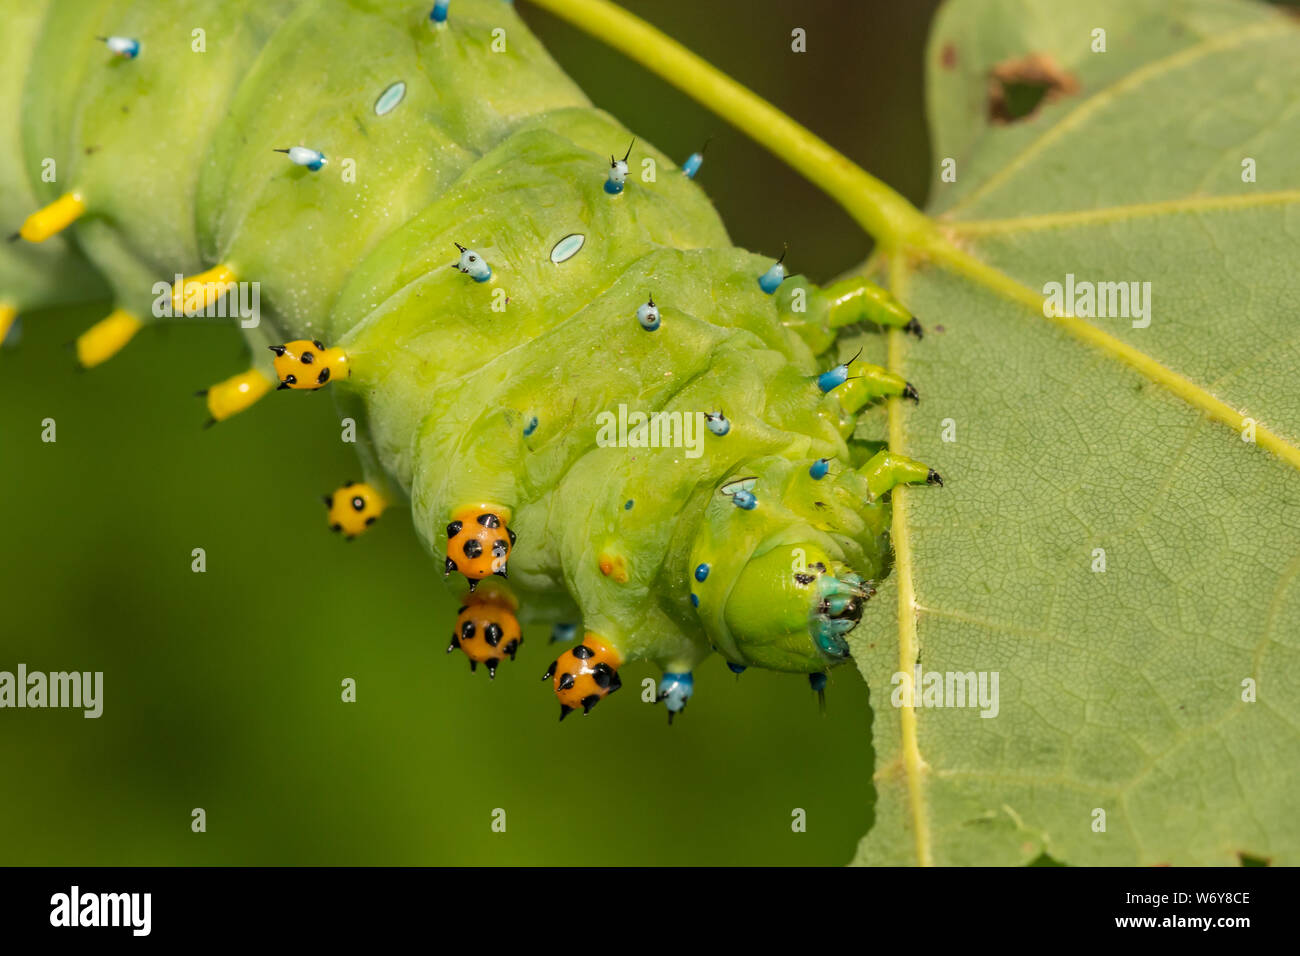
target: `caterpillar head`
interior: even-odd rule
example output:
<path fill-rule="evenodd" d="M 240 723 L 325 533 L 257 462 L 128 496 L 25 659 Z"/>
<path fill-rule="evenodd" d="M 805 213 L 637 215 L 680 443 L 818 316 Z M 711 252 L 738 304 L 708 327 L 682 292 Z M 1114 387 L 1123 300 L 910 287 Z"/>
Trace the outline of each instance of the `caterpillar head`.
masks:
<path fill-rule="evenodd" d="M 280 389 L 316 390 L 323 387 L 334 379 L 350 375 L 347 354 L 340 348 L 327 348 L 318 340 L 296 340 L 282 345 L 268 346 L 275 356 L 273 361 Z"/>
<path fill-rule="evenodd" d="M 692 550 L 690 570 L 690 600 L 712 645 L 733 665 L 815 674 L 849 659 L 847 636 L 859 623 L 875 587 L 852 569 L 857 536 L 873 534 L 852 509 L 857 479 L 849 479 L 843 494 L 833 494 L 803 467 L 793 468 L 787 463 L 754 466 L 753 473 L 724 483 L 708 507 Z"/>
<path fill-rule="evenodd" d="M 804 542 L 789 546 L 777 546 L 762 555 L 751 556 L 742 569 L 724 607 L 724 624 L 744 657 L 742 663 L 775 669 L 818 672 L 847 660 L 850 651 L 845 636 L 856 627 L 875 588 L 812 542 Z"/>

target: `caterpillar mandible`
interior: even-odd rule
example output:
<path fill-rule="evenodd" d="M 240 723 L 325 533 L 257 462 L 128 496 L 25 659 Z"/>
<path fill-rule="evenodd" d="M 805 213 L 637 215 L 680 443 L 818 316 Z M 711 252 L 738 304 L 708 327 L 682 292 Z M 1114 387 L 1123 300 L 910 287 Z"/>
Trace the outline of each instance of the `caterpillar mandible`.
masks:
<path fill-rule="evenodd" d="M 211 422 L 221 422 L 277 390 L 329 390 L 357 425 L 363 475 L 326 497 L 328 525 L 351 539 L 396 503 L 408 503 L 416 530 L 463 601 L 455 621 L 433 622 L 430 630 L 489 672 L 527 653 L 534 624 L 547 621 L 561 652 L 532 659 L 559 699 L 561 718 L 618 690 L 624 663 L 650 660 L 664 671 L 657 692 L 672 719 L 694 694 L 693 669 L 714 651 L 736 672 L 754 666 L 806 675 L 819 694 L 888 568 L 889 491 L 900 483 L 942 485 L 933 468 L 884 449 L 871 454 L 852 437 L 859 411 L 882 399 L 919 399 L 915 387 L 882 367 L 828 358 L 839 329 L 864 321 L 921 334 L 920 322 L 889 292 L 862 278 L 818 288 L 786 267 L 798 254 L 759 255 L 734 247 L 699 182 L 703 150 L 677 164 L 586 100 L 503 0 L 459 0 L 427 6 L 371 0 L 184 0 L 178 3 L 46 0 L 9 10 L 0 52 L 4 139 L 0 149 L 0 213 L 18 231 L 0 250 L 0 332 L 23 311 L 105 292 L 114 310 L 77 340 L 77 357 L 87 368 L 109 359 L 144 325 L 190 314 L 237 316 L 253 359 L 203 392 Z M 194 58 L 188 26 L 201 20 L 224 41 Z M 644 160 L 672 174 L 638 177 Z"/>

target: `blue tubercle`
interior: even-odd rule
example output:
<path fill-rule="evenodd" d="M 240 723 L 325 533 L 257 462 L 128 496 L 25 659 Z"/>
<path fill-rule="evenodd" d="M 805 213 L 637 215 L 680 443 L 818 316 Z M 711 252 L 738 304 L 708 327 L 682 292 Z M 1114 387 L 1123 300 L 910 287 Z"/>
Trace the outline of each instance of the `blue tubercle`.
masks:
<path fill-rule="evenodd" d="M 738 676 L 744 672 L 747 668 L 745 665 L 736 664 L 731 662 L 727 662 L 728 669 Z"/>
<path fill-rule="evenodd" d="M 696 581 L 703 582 L 707 579 L 710 571 L 710 565 L 706 563 L 701 563 L 695 568 L 694 575 Z"/>
<path fill-rule="evenodd" d="M 697 152 L 691 154 L 683 164 L 682 171 L 687 178 L 693 179 L 701 168 L 704 158 L 704 154 L 708 144 L 707 140 L 702 148 Z"/>
<path fill-rule="evenodd" d="M 729 498 L 735 506 L 743 510 L 752 510 L 756 507 L 758 502 L 752 490 L 756 487 L 757 479 L 754 475 L 728 481 L 719 488 L 719 494 Z"/>
<path fill-rule="evenodd" d="M 492 275 L 491 268 L 483 257 L 474 250 L 466 248 L 459 243 L 454 243 L 460 252 L 460 256 L 457 262 L 452 264 L 452 267 L 469 276 L 476 282 L 480 283 L 488 281 Z"/>
<path fill-rule="evenodd" d="M 691 591 L 690 596 L 690 601 L 693 607 L 698 608 L 700 603 L 698 595 Z"/>
<path fill-rule="evenodd" d="M 628 499 L 624 505 L 624 510 L 630 510 L 634 507 L 634 502 L 632 499 Z"/>
<path fill-rule="evenodd" d="M 820 480 L 828 474 L 830 458 L 818 458 L 812 465 L 809 470 L 810 476 L 815 480 Z"/>
<path fill-rule="evenodd" d="M 787 250 L 783 250 L 782 256 L 764 273 L 758 278 L 758 284 L 763 292 L 770 295 L 775 293 L 787 275 L 783 262 Z"/>
<path fill-rule="evenodd" d="M 523 430 L 524 437 L 531 436 L 537 428 L 540 420 L 535 416 L 532 416 L 527 422 Z"/>
<path fill-rule="evenodd" d="M 571 641 L 576 637 L 577 631 L 577 627 L 574 623 L 558 622 L 553 626 L 550 643 Z"/>
<path fill-rule="evenodd" d="M 820 694 L 824 691 L 827 684 L 827 673 L 814 673 L 809 675 L 809 684 L 814 691 Z"/>
<path fill-rule="evenodd" d="M 849 365 L 861 355 L 861 349 L 849 361 L 838 365 L 820 374 L 817 379 L 818 386 L 823 393 L 827 393 L 848 380 Z"/>
<path fill-rule="evenodd" d="M 140 52 L 140 43 L 134 38 L 119 36 L 100 37 L 101 42 L 105 42 L 109 50 L 117 56 L 127 59 L 136 59 Z"/>
<path fill-rule="evenodd" d="M 731 428 L 731 424 L 722 411 L 714 413 L 706 413 L 705 417 L 706 427 L 714 434 L 718 436 L 725 436 Z"/>
<path fill-rule="evenodd" d="M 661 325 L 661 316 L 658 308 L 653 301 L 652 294 L 646 303 L 638 307 L 636 314 L 637 321 L 645 331 L 656 331 Z"/>
<path fill-rule="evenodd" d="M 325 155 L 317 150 L 300 146 L 295 146 L 287 149 L 277 149 L 273 151 L 286 154 L 291 161 L 312 171 L 319 171 L 327 162 Z"/>
<path fill-rule="evenodd" d="M 674 716 L 684 710 L 693 692 L 693 675 L 689 673 L 671 673 L 665 672 L 659 683 L 657 695 L 657 701 L 664 702 L 668 711 L 670 724 Z"/>
<path fill-rule="evenodd" d="M 617 159 L 611 154 L 610 159 L 610 167 L 604 189 L 607 194 L 616 195 L 622 193 L 629 169 L 628 160 L 631 149 L 635 142 L 635 137 L 629 145 L 627 152 L 621 160 Z"/>
<path fill-rule="evenodd" d="M 436 0 L 429 16 L 429 20 L 438 25 L 444 24 L 447 20 L 449 4 L 450 0 Z"/>

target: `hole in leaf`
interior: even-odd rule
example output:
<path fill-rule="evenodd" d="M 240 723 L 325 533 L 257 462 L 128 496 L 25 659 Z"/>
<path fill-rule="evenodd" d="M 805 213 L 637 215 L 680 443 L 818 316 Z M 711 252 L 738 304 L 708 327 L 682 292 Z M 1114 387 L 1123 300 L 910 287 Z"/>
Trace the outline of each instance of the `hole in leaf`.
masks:
<path fill-rule="evenodd" d="M 1244 852 L 1239 852 L 1238 856 L 1242 867 L 1266 867 L 1271 865 L 1268 859 L 1251 855 Z"/>
<path fill-rule="evenodd" d="M 1079 82 L 1075 76 L 1061 68 L 1049 55 L 1034 53 L 1017 59 L 1007 60 L 995 65 L 990 74 L 988 102 L 989 118 L 996 123 L 1011 123 L 1030 117 L 1042 106 L 1078 92 Z"/>

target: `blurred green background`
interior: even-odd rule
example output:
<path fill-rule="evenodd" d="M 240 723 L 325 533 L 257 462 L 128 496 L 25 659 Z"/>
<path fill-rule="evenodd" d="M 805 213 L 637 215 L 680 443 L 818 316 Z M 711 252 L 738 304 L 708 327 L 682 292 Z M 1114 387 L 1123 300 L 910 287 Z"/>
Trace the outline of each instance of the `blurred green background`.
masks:
<path fill-rule="evenodd" d="M 395 509 L 365 537 L 348 545 L 328 532 L 319 496 L 359 471 L 327 393 L 278 395 L 209 432 L 195 390 L 245 366 L 243 343 L 234 328 L 177 325 L 147 330 L 110 364 L 79 375 L 64 344 L 107 310 L 100 306 L 26 317 L 21 345 L 0 355 L 0 469 L 5 509 L 0 524 L 0 669 L 104 671 L 104 714 L 96 721 L 70 710 L 0 710 L 0 864 L 842 864 L 872 820 L 871 697 L 852 665 L 833 672 L 825 717 L 803 678 L 751 670 L 737 681 L 715 657 L 697 672 L 696 697 L 671 729 L 662 709 L 640 703 L 639 681 L 657 675 L 645 664 L 624 669 L 625 690 L 591 714 L 558 724 L 554 697 L 538 678 L 552 657 L 542 633 L 529 633 L 517 663 L 502 666 L 494 683 L 444 651 L 454 610 L 437 563 L 419 548 L 405 514 Z M 732 0 L 630 0 L 625 4 L 738 78 L 919 203 L 930 175 L 922 102 L 922 50 L 935 3 Z M 700 182 L 717 204 L 737 244 L 771 252 L 790 242 L 795 268 L 824 280 L 865 259 L 870 242 L 824 195 L 687 98 L 573 29 L 521 3 L 520 11 L 593 100 L 670 154 L 683 158 L 712 136 Z M 40 442 L 41 420 L 57 419 L 58 443 Z M 807 30 L 808 53 L 791 53 L 790 31 Z M 340 682 L 356 679 L 358 702 L 342 704 Z M 191 550 L 206 549 L 207 573 L 191 573 Z M 194 807 L 207 810 L 207 833 L 189 829 Z M 795 807 L 807 812 L 807 833 L 790 830 Z M 506 810 L 506 833 L 490 829 L 495 808 Z"/>

